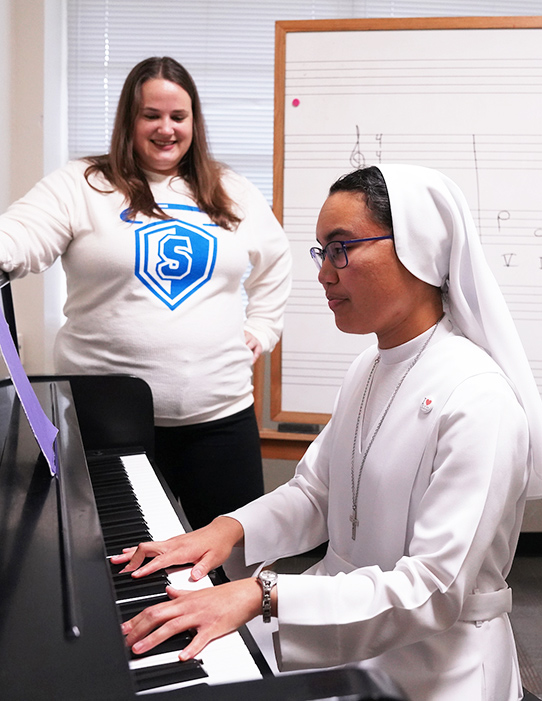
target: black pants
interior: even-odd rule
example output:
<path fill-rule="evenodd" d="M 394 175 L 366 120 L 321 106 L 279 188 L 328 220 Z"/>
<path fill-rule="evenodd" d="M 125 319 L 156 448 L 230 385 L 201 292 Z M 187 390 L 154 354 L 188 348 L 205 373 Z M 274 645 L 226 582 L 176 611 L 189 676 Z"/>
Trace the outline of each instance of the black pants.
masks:
<path fill-rule="evenodd" d="M 223 419 L 189 426 L 169 427 L 155 427 L 155 461 L 175 496 L 179 498 L 190 524 L 194 529 L 204 526 L 217 516 L 237 508 L 262 495 L 264 490 L 259 434 L 253 405 L 247 409 Z"/>

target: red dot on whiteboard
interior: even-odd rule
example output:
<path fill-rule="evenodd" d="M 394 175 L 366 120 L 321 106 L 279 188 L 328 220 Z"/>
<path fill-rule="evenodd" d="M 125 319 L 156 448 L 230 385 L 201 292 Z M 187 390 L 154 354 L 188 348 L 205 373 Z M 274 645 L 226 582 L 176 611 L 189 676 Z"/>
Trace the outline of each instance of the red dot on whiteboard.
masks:
<path fill-rule="evenodd" d="M 300 102 L 300 100 L 296 98 L 294 100 L 293 98 L 292 105 L 295 107 L 299 106 Z"/>

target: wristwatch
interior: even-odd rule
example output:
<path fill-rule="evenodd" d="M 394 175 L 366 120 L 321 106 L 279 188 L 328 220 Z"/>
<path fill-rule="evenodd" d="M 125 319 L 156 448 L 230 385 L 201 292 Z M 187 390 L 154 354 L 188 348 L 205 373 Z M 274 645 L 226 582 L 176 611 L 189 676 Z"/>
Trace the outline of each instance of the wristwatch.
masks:
<path fill-rule="evenodd" d="M 262 600 L 262 606 L 263 622 L 268 624 L 271 620 L 271 591 L 277 583 L 278 577 L 277 573 L 271 570 L 264 570 L 259 573 L 257 578 L 262 588 L 263 597 Z"/>

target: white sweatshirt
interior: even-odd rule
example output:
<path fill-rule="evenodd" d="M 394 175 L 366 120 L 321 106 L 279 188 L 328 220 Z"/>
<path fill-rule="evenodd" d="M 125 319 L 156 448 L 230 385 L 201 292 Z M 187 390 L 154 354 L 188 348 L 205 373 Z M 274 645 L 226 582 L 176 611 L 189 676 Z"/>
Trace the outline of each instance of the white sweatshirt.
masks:
<path fill-rule="evenodd" d="M 283 312 L 290 287 L 291 258 L 287 239 L 264 197 L 248 180 L 228 170 L 223 182 L 243 221 L 234 232 L 217 227 L 195 204 L 183 179 L 147 174 L 155 200 L 173 219 L 164 221 L 137 215 L 134 221 L 126 221 L 127 202 L 120 193 L 96 191 L 84 179 L 85 161 L 73 161 L 44 178 L 24 197 L 13 204 L 0 219 L 0 266 L 13 277 L 45 271 L 60 255 L 67 279 L 66 321 L 55 342 L 55 367 L 59 373 L 131 373 L 144 379 L 152 387 L 157 425 L 183 425 L 209 421 L 236 413 L 252 404 L 252 354 L 245 344 L 244 329 L 256 337 L 266 352 L 274 347 L 281 333 Z M 241 280 L 250 265 L 251 271 L 244 283 L 249 305 L 244 309 Z M 91 181 L 102 191 L 111 189 L 107 181 L 97 176 Z"/>

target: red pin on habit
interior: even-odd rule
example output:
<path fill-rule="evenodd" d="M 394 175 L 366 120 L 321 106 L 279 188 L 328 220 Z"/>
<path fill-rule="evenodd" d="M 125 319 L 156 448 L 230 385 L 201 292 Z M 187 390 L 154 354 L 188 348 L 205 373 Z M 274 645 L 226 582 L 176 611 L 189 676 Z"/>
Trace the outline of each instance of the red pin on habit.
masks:
<path fill-rule="evenodd" d="M 432 398 L 428 397 L 425 397 L 421 405 L 421 409 L 423 413 L 428 413 L 432 410 L 433 406 L 433 402 Z"/>

